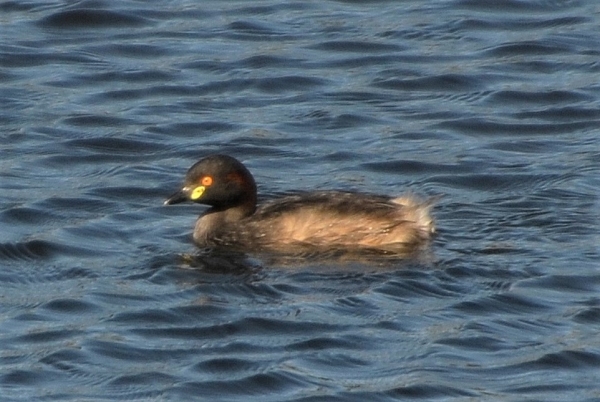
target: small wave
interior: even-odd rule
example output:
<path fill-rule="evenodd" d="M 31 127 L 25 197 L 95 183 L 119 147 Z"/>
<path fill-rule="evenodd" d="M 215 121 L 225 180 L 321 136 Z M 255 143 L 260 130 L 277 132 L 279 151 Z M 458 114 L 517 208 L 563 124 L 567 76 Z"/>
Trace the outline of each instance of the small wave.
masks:
<path fill-rule="evenodd" d="M 471 301 L 465 301 L 455 304 L 453 308 L 459 311 L 475 315 L 487 315 L 497 313 L 522 314 L 526 313 L 531 314 L 538 314 L 549 310 L 550 306 L 542 304 L 531 298 L 520 295 L 509 293 L 505 293 L 488 296 Z"/>
<path fill-rule="evenodd" d="M 361 166 L 368 170 L 375 172 L 413 174 L 419 173 L 421 174 L 425 173 L 432 174 L 437 173 L 454 174 L 471 172 L 473 168 L 469 163 L 454 164 L 438 163 L 429 163 L 413 160 L 395 160 L 393 161 L 363 163 Z"/>
<path fill-rule="evenodd" d="M 372 85 L 379 88 L 386 89 L 408 91 L 458 91 L 462 92 L 467 91 L 472 91 L 480 89 L 481 84 L 478 79 L 470 76 L 455 74 L 443 74 L 443 75 L 423 77 L 413 78 L 388 79 L 384 80 L 376 80 Z"/>
<path fill-rule="evenodd" d="M 563 45 L 558 44 L 554 42 L 526 41 L 519 42 L 514 42 L 498 45 L 486 50 L 487 56 L 495 58 L 509 56 L 524 56 L 531 57 L 543 55 L 545 56 L 550 55 L 570 53 L 570 49 Z"/>
<path fill-rule="evenodd" d="M 562 9 L 570 7 L 571 2 L 551 1 L 535 1 L 513 0 L 505 0 L 501 2 L 484 2 L 476 0 L 460 0 L 454 3 L 456 7 L 482 12 L 491 12 L 497 14 L 495 15 L 510 12 L 544 12 L 559 11 Z"/>
<path fill-rule="evenodd" d="M 63 119 L 63 122 L 70 125 L 81 127 L 106 127 L 119 126 L 126 125 L 132 123 L 127 119 L 125 119 L 113 116 L 99 115 L 78 115 Z"/>
<path fill-rule="evenodd" d="M 99 307 L 93 303 L 87 302 L 81 300 L 70 298 L 59 298 L 50 301 L 45 304 L 43 308 L 54 313 L 71 314 L 84 314 L 91 313 L 99 311 Z"/>
<path fill-rule="evenodd" d="M 83 332 L 78 330 L 72 330 L 60 329 L 58 330 L 46 330 L 31 332 L 18 337 L 18 342 L 23 342 L 28 344 L 41 343 L 57 342 L 66 339 L 70 339 L 79 335 Z M 44 317 L 47 319 L 47 316 Z"/>
<path fill-rule="evenodd" d="M 57 221 L 64 218 L 52 212 L 52 211 L 36 205 L 37 206 L 16 206 L 0 212 L 0 220 L 5 224 L 14 224 L 32 226 L 37 226 L 45 223 Z"/>
<path fill-rule="evenodd" d="M 108 91 L 91 96 L 90 101 L 102 103 L 116 100 L 123 101 L 156 97 L 182 97 L 199 98 L 217 94 L 238 93 L 244 91 L 257 91 L 267 93 L 283 93 L 309 90 L 326 85 L 328 81 L 324 79 L 301 75 L 284 75 L 265 78 L 235 79 L 208 82 L 202 85 L 158 85 L 142 89 L 121 89 Z"/>
<path fill-rule="evenodd" d="M 500 90 L 492 93 L 487 97 L 487 101 L 491 104 L 496 104 L 509 103 L 513 105 L 517 104 L 546 105 L 550 105 L 555 106 L 560 103 L 571 104 L 582 102 L 588 102 L 593 100 L 593 97 L 577 91 L 553 90 L 544 92 L 538 91 L 534 92 L 509 89 L 511 90 Z"/>
<path fill-rule="evenodd" d="M 372 42 L 352 41 L 330 41 L 328 42 L 322 42 L 310 47 L 311 49 L 327 51 L 367 53 L 392 52 L 402 50 L 401 46 L 394 44 L 389 44 Z"/>
<path fill-rule="evenodd" d="M 157 145 L 142 141 L 130 139 L 118 138 L 104 137 L 102 138 L 97 138 L 77 139 L 64 142 L 68 147 L 77 148 L 81 148 L 93 151 L 97 151 L 103 153 L 103 154 L 108 151 L 112 155 L 115 153 L 129 154 L 130 153 L 137 153 L 143 150 L 155 150 Z"/>
<path fill-rule="evenodd" d="M 153 126 L 146 129 L 147 134 L 148 133 L 173 136 L 186 138 L 190 137 L 194 138 L 201 133 L 220 133 L 234 131 L 240 127 L 238 125 L 223 121 L 203 121 L 201 122 L 177 123 L 177 122 L 161 125 Z"/>
<path fill-rule="evenodd" d="M 516 368 L 524 371 L 547 370 L 583 369 L 588 368 L 597 368 L 600 364 L 600 354 L 589 351 L 581 350 L 563 350 L 559 352 L 548 353 L 535 360 L 526 362 L 516 365 Z"/>
<path fill-rule="evenodd" d="M 276 32 L 265 25 L 256 22 L 244 21 L 236 21 L 231 23 L 226 27 L 230 30 L 253 36 L 256 35 L 274 35 L 278 33 Z"/>
<path fill-rule="evenodd" d="M 38 23 L 38 25 L 47 28 L 67 29 L 95 27 L 107 28 L 114 27 L 135 27 L 145 25 L 150 22 L 143 17 L 135 16 L 122 12 L 104 10 L 90 9 L 77 9 L 73 10 L 61 11 L 43 18 Z"/>
<path fill-rule="evenodd" d="M 585 324 L 592 324 L 596 325 L 600 324 L 600 307 L 590 307 L 578 312 L 574 317 L 574 321 Z"/>
<path fill-rule="evenodd" d="M 30 241 L 11 243 L 0 243 L 0 260 L 11 260 L 15 261 L 24 260 L 44 260 L 49 259 L 59 251 L 59 247 L 52 243 L 40 240 L 30 240 Z"/>
<path fill-rule="evenodd" d="M 578 130 L 591 129 L 597 127 L 597 121 L 588 121 L 556 123 L 542 123 L 538 122 L 526 123 L 520 123 L 491 121 L 473 117 L 468 117 L 451 121 L 447 121 L 442 124 L 436 124 L 439 128 L 446 129 L 450 128 L 466 134 L 479 135 L 508 135 L 517 136 L 544 135 L 573 132 Z"/>

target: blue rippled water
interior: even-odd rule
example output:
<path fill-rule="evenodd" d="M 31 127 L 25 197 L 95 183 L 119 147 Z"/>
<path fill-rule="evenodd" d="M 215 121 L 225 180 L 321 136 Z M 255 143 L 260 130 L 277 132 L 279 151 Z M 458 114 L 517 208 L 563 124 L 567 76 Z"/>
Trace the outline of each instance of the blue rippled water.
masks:
<path fill-rule="evenodd" d="M 0 1 L 0 398 L 4 401 L 185 401 L 384 401 L 407 400 L 600 401 L 600 201 L 600 3 L 591 0 L 299 2 L 85 1 L 74 2 Z M 406 260 L 268 261 L 250 255 L 198 254 L 189 236 L 200 206 L 162 207 L 162 201 L 179 185 L 188 166 L 215 151 L 239 157 L 255 173 L 262 199 L 298 189 L 348 189 L 393 195 L 407 191 L 440 198 L 434 212 L 440 232 L 428 251 Z"/>

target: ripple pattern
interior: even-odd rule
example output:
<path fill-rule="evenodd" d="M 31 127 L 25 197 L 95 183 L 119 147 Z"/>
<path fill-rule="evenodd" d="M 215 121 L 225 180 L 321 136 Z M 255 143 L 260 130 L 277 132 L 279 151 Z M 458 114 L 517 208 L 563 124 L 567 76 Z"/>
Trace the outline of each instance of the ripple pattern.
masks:
<path fill-rule="evenodd" d="M 2 2 L 0 57 L 0 285 L 0 393 L 2 401 L 288 401 L 507 400 L 598 401 L 600 306 L 600 213 L 599 70 L 600 6 L 592 1 L 479 1 L 277 2 L 160 1 L 126 2 Z M 256 175 L 262 199 L 294 191 L 331 188 L 390 194 L 409 191 L 438 200 L 434 210 L 439 233 L 430 248 L 411 258 L 342 258 L 338 255 L 280 259 L 196 250 L 189 235 L 200 206 L 164 208 L 161 202 L 178 186 L 186 169 L 202 156 L 216 152 L 237 155 Z"/>

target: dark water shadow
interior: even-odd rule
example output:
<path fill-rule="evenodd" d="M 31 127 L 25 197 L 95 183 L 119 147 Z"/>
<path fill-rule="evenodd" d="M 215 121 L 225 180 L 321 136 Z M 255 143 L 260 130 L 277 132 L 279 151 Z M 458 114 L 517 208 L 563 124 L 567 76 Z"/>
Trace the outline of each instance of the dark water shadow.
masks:
<path fill-rule="evenodd" d="M 191 269 L 203 274 L 212 276 L 221 275 L 240 277 L 256 280 L 271 272 L 277 271 L 294 272 L 304 271 L 325 273 L 356 272 L 376 272 L 418 267 L 425 269 L 435 267 L 436 257 L 428 245 L 419 249 L 404 253 L 392 253 L 388 251 L 375 249 L 362 249 L 358 250 L 340 249 L 315 250 L 300 247 L 294 250 L 286 250 L 286 253 L 246 252 L 238 250 L 213 248 L 200 249 L 197 253 L 179 255 L 178 260 L 179 268 Z"/>

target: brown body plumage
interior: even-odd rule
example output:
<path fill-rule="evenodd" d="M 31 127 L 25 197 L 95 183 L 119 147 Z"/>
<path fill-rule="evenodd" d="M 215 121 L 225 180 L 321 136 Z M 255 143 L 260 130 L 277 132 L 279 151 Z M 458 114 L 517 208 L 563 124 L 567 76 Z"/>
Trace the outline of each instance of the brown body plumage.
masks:
<path fill-rule="evenodd" d="M 252 251 L 262 251 L 285 252 L 302 248 L 327 250 L 333 248 L 372 249 L 401 253 L 413 251 L 427 242 L 435 231 L 433 221 L 430 216 L 431 202 L 422 202 L 410 195 L 397 198 L 352 192 L 328 191 L 311 192 L 283 197 L 256 207 L 256 185 L 250 172 L 236 159 L 223 155 L 213 155 L 202 160 L 191 167 L 187 174 L 183 189 L 168 199 L 164 204 L 172 204 L 188 200 L 212 206 L 197 220 L 194 232 L 194 241 L 200 246 L 223 246 Z"/>

